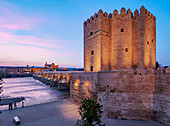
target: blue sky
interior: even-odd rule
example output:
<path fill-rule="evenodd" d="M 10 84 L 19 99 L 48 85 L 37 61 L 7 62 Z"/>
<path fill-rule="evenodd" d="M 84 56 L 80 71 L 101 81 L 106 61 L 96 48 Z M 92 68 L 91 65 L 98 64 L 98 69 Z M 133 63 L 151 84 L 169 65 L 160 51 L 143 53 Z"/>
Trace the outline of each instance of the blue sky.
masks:
<path fill-rule="evenodd" d="M 125 7 L 126 9 L 130 8 L 133 13 L 135 9 L 139 10 L 142 5 L 154 15 L 156 16 L 157 20 L 157 60 L 160 64 L 165 65 L 170 65 L 170 42 L 169 38 L 170 20 L 170 7 L 169 9 L 170 1 L 168 0 L 103 0 L 0 0 L 0 65 L 12 65 L 21 66 L 29 64 L 30 65 L 43 65 L 46 61 L 50 63 L 54 62 L 55 63 L 61 66 L 70 67 L 83 67 L 83 22 L 88 18 L 95 13 L 100 9 L 108 13 L 112 13 L 116 9 L 120 12 L 121 7 Z"/>

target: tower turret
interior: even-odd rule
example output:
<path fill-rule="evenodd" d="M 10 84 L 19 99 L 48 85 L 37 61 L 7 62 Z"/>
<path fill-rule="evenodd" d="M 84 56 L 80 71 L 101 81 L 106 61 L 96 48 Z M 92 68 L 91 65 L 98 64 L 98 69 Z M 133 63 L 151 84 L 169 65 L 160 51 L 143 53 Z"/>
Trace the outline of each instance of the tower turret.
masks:
<path fill-rule="evenodd" d="M 147 11 L 143 5 L 140 9 L 140 13 L 139 15 L 137 10 L 135 10 L 135 16 L 133 22 L 133 68 L 139 67 L 137 68 L 142 68 L 146 69 L 150 67 L 152 68 L 156 68 L 156 19 L 148 10 Z"/>
<path fill-rule="evenodd" d="M 132 62 L 132 14 L 130 10 L 127 11 L 130 13 L 126 13 L 126 9 L 122 7 L 120 15 L 119 13 L 118 15 L 118 11 L 116 9 L 113 13 L 114 16 L 111 19 L 111 57 L 110 59 L 111 69 L 117 69 L 121 68 L 126 69 L 131 68 Z"/>
<path fill-rule="evenodd" d="M 108 17 L 108 15 L 105 11 L 104 15 L 103 12 L 100 8 L 97 15 L 96 12 L 91 18 L 84 23 L 84 56 L 84 65 L 85 71 L 94 71 L 109 70 L 109 45 L 110 37 L 109 39 L 110 30 L 109 32 L 110 25 Z"/>

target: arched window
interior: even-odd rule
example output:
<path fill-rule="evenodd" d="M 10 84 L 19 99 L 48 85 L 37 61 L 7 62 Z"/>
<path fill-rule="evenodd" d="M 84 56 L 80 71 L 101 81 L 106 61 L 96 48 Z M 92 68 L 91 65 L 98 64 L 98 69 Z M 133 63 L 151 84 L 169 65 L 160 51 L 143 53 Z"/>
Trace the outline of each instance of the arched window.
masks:
<path fill-rule="evenodd" d="M 92 55 L 94 55 L 94 51 L 92 49 L 91 54 Z"/>
<path fill-rule="evenodd" d="M 91 66 L 91 71 L 93 71 L 93 66 Z"/>

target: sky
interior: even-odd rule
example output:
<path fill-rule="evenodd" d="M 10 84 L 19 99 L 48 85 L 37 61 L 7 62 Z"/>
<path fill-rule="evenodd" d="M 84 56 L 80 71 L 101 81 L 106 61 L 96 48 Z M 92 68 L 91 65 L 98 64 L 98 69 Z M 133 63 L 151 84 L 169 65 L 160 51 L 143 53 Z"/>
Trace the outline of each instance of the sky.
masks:
<path fill-rule="evenodd" d="M 157 18 L 156 31 L 157 39 L 156 37 L 157 46 L 156 55 L 156 60 L 162 65 L 170 65 L 170 9 L 170 0 L 0 0 L 0 66 L 27 66 L 25 65 L 43 66 L 45 62 L 58 64 L 62 67 L 83 67 L 83 27 L 83 22 L 99 11 L 101 8 L 104 12 L 111 13 L 116 9 L 120 12 L 120 8 L 124 7 L 131 10 L 133 12 L 137 9 L 139 10 L 142 5 L 153 14 Z"/>

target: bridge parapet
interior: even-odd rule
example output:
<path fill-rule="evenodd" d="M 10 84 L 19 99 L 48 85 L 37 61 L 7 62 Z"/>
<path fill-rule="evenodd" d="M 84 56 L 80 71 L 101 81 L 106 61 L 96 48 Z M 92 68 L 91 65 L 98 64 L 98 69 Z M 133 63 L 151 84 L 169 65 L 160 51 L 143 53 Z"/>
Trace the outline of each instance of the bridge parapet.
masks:
<path fill-rule="evenodd" d="M 54 86 L 58 87 L 58 82 L 60 82 L 60 86 L 62 81 L 59 80 L 65 79 L 68 83 L 68 88 L 70 84 L 70 79 L 74 76 L 71 76 L 75 73 L 83 73 L 83 71 L 42 71 L 33 75 L 33 78 L 37 79 L 48 85 L 50 84 L 50 86 Z M 64 86 L 64 81 L 63 84 Z"/>

